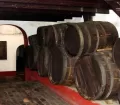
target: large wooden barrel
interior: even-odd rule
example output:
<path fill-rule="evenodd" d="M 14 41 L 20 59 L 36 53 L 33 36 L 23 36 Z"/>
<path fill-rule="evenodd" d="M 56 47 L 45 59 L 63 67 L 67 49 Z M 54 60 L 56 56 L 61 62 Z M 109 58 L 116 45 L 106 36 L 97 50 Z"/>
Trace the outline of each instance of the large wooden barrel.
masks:
<path fill-rule="evenodd" d="M 100 98 L 105 99 L 111 97 L 118 94 L 120 87 L 120 70 L 119 69 L 113 60 L 112 55 L 112 51 L 103 51 L 105 52 L 100 52 L 100 56 L 101 54 L 100 58 L 104 59 L 106 63 L 107 68 L 106 71 L 106 82 L 107 80 L 106 85 L 103 96 Z"/>
<path fill-rule="evenodd" d="M 100 52 L 97 52 L 92 55 L 83 57 L 78 60 L 75 66 L 75 80 L 76 86 L 78 90 L 78 91 L 84 98 L 89 99 L 93 99 L 91 100 L 98 99 L 106 99 L 115 95 L 119 92 L 120 84 L 120 71 L 116 65 L 113 61 L 112 56 L 112 51 L 104 51 Z"/>
<path fill-rule="evenodd" d="M 92 54 L 92 55 L 85 56 L 78 59 L 75 65 L 74 71 L 75 73 L 75 81 L 76 87 L 80 95 L 89 100 L 92 100 L 99 99 L 102 95 L 104 91 L 106 83 L 106 75 L 105 70 L 104 63 L 103 61 L 99 61 L 98 56 Z"/>
<path fill-rule="evenodd" d="M 70 57 L 80 56 L 82 54 L 84 47 L 84 39 L 83 34 L 81 29 L 77 24 L 71 23 L 69 24 L 67 24 L 67 29 L 65 31 L 63 39 L 64 41 L 64 46 L 67 53 Z"/>
<path fill-rule="evenodd" d="M 38 52 L 37 64 L 38 74 L 43 77 L 48 76 L 48 69 L 50 69 L 50 52 L 48 48 L 47 47 L 43 47 L 43 49 L 42 47 L 39 53 Z"/>
<path fill-rule="evenodd" d="M 113 46 L 115 43 L 118 37 L 118 32 L 116 28 L 113 24 L 109 22 L 105 22 L 99 21 L 99 22 L 103 27 L 105 31 L 105 36 L 107 41 L 106 44 L 107 42 L 106 47 L 113 47 Z"/>
<path fill-rule="evenodd" d="M 115 42 L 118 37 L 118 33 L 114 25 L 108 22 L 92 21 L 86 21 L 88 22 L 80 23 L 70 23 L 72 24 L 67 23 L 67 27 L 64 33 L 63 34 L 63 40 L 64 38 L 63 45 L 64 43 L 63 48 L 64 46 L 66 51 L 69 55 L 74 56 L 78 55 L 76 54 L 80 55 L 81 54 L 77 52 L 82 52 L 82 55 L 86 55 L 86 54 L 95 52 L 98 49 L 104 49 L 108 47 L 113 47 L 113 46 Z"/>
<path fill-rule="evenodd" d="M 75 23 L 67 24 L 68 26 L 66 30 L 65 29 L 64 40 L 64 44 L 66 51 L 66 53 L 67 51 L 69 55 L 74 56 L 80 56 L 81 54 L 83 55 L 87 55 L 87 54 L 95 52 L 98 48 L 99 44 L 99 34 L 95 24 L 95 22 L 91 22 L 92 21 L 88 22 L 80 23 Z"/>
<path fill-rule="evenodd" d="M 49 41 L 47 45 L 49 48 L 54 47 L 52 46 L 63 47 L 63 50 L 64 48 L 66 54 L 72 56 L 70 57 L 76 56 L 80 56 L 82 52 L 84 42 L 83 44 L 83 36 L 81 30 L 77 30 L 79 31 L 76 30 L 79 28 L 77 25 L 73 24 L 65 23 L 67 24 L 57 24 L 49 27 L 48 30 L 48 34 L 50 34 L 46 36 L 49 36 Z M 68 24 L 72 29 L 72 27 L 78 28 L 76 29 L 74 30 L 77 31 L 76 33 L 79 32 L 77 33 L 79 34 L 75 35 L 68 33 L 67 32 Z M 73 42 L 75 43 L 72 43 Z"/>
<path fill-rule="evenodd" d="M 118 38 L 113 47 L 113 59 L 116 64 L 119 68 L 120 70 L 120 38 Z"/>
<path fill-rule="evenodd" d="M 118 38 L 118 32 L 116 28 L 113 24 L 109 22 L 99 21 L 91 21 L 83 23 L 87 25 L 85 26 L 87 26 L 91 36 L 92 40 L 91 47 L 93 44 L 93 46 L 97 45 L 96 48 L 97 49 L 104 49 L 110 47 L 112 48 L 115 43 L 117 38 Z M 93 49 L 95 48 L 94 46 Z"/>
<path fill-rule="evenodd" d="M 72 69 L 74 69 L 74 65 L 76 61 L 76 60 L 75 58 L 71 58 L 67 56 L 66 55 L 64 52 L 65 51 L 61 48 L 55 46 L 51 48 L 50 51 L 51 55 L 50 53 L 50 68 L 48 73 L 49 79 L 53 84 L 60 84 L 69 85 L 73 84 L 74 80 L 73 78 L 73 74 L 74 70 Z"/>

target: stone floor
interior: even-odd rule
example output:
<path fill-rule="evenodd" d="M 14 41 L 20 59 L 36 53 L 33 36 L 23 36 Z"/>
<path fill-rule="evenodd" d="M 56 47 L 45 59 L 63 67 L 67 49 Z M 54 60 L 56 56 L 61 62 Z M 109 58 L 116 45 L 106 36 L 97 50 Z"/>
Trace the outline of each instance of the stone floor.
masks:
<path fill-rule="evenodd" d="M 17 79 L 12 80 L 6 79 L 8 80 L 4 79 L 0 79 L 0 105 L 68 105 L 68 103 L 67 103 L 53 92 L 50 89 L 43 85 L 38 82 L 31 82 L 17 81 Z"/>

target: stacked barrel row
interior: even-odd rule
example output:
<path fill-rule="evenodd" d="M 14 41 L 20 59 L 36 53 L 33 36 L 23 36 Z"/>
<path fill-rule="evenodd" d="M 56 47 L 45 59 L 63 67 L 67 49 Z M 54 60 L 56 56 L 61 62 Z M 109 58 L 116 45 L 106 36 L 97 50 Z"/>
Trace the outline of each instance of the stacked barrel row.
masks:
<path fill-rule="evenodd" d="M 31 62 L 29 66 L 31 66 L 31 69 L 37 69 L 40 76 L 48 76 L 50 81 L 54 84 L 71 85 L 75 83 L 78 91 L 80 95 L 87 99 L 104 99 L 114 95 L 118 92 L 120 84 L 119 80 L 120 78 L 118 66 L 116 64 L 113 60 L 112 55 L 112 50 L 118 38 L 118 33 L 114 25 L 108 22 L 95 21 L 88 21 L 90 22 L 76 23 L 70 23 L 58 24 L 49 26 L 39 27 L 37 30 L 37 35 L 30 36 L 29 39 L 32 51 L 31 50 L 32 54 L 33 57 L 29 56 L 31 58 Z"/>

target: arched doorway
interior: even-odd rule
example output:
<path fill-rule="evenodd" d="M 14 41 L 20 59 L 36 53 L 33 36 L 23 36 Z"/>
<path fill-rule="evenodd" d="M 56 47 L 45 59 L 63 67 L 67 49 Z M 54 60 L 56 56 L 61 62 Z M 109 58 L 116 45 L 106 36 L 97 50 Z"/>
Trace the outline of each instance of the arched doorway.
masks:
<path fill-rule="evenodd" d="M 1 24 L 0 26 L 0 35 L 1 39 L 0 37 L 0 40 L 4 40 L 2 39 L 1 35 L 2 36 L 3 33 L 1 33 L 2 30 L 2 32 L 5 31 L 4 35 L 7 31 L 6 30 L 8 27 L 13 27 L 17 29 L 18 31 L 19 29 L 19 31 L 22 36 L 23 43 L 22 43 L 24 47 L 28 46 L 28 41 L 26 32 L 20 27 L 12 24 Z M 0 68 L 0 76 L 15 76 L 16 75 L 16 71 L 16 67 L 14 67 L 15 69 L 11 70 L 8 69 L 10 68 L 5 69 L 4 68 L 5 66 L 3 66 L 3 69 L 2 72 Z M 12 55 L 12 54 L 9 56 L 14 56 L 15 60 L 14 66 L 15 64 L 16 66 L 16 52 L 15 50 L 15 54 Z M 10 63 L 7 62 L 8 59 L 5 60 L 7 61 L 4 60 L 5 63 L 6 61 L 6 66 L 8 66 L 10 67 Z M 11 32 L 13 34 L 12 32 L 14 31 L 12 29 L 11 31 L 9 30 L 8 32 Z M 14 32 L 14 35 L 11 36 L 17 36 Z M 11 52 L 13 49 L 13 47 L 11 47 Z M 10 39 L 9 37 L 7 40 Z M 13 39 L 15 40 L 18 38 Z M 1 27 L 5 27 L 3 28 L 1 28 Z M 11 43 L 13 43 L 12 41 Z M 15 42 L 14 44 L 16 44 Z M 2 60 L 1 62 L 3 62 Z M 17 48 L 16 49 L 17 51 Z"/>

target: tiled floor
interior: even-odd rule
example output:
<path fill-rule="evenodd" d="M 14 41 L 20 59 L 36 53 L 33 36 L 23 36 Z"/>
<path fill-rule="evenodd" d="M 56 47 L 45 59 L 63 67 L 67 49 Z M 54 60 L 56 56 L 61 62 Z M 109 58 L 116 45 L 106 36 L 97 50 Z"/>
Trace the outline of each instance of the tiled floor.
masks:
<path fill-rule="evenodd" d="M 67 103 L 53 92 L 48 88 L 38 82 L 25 82 L 17 81 L 13 80 L 13 81 L 0 80 L 0 105 L 68 105 L 68 103 Z"/>

